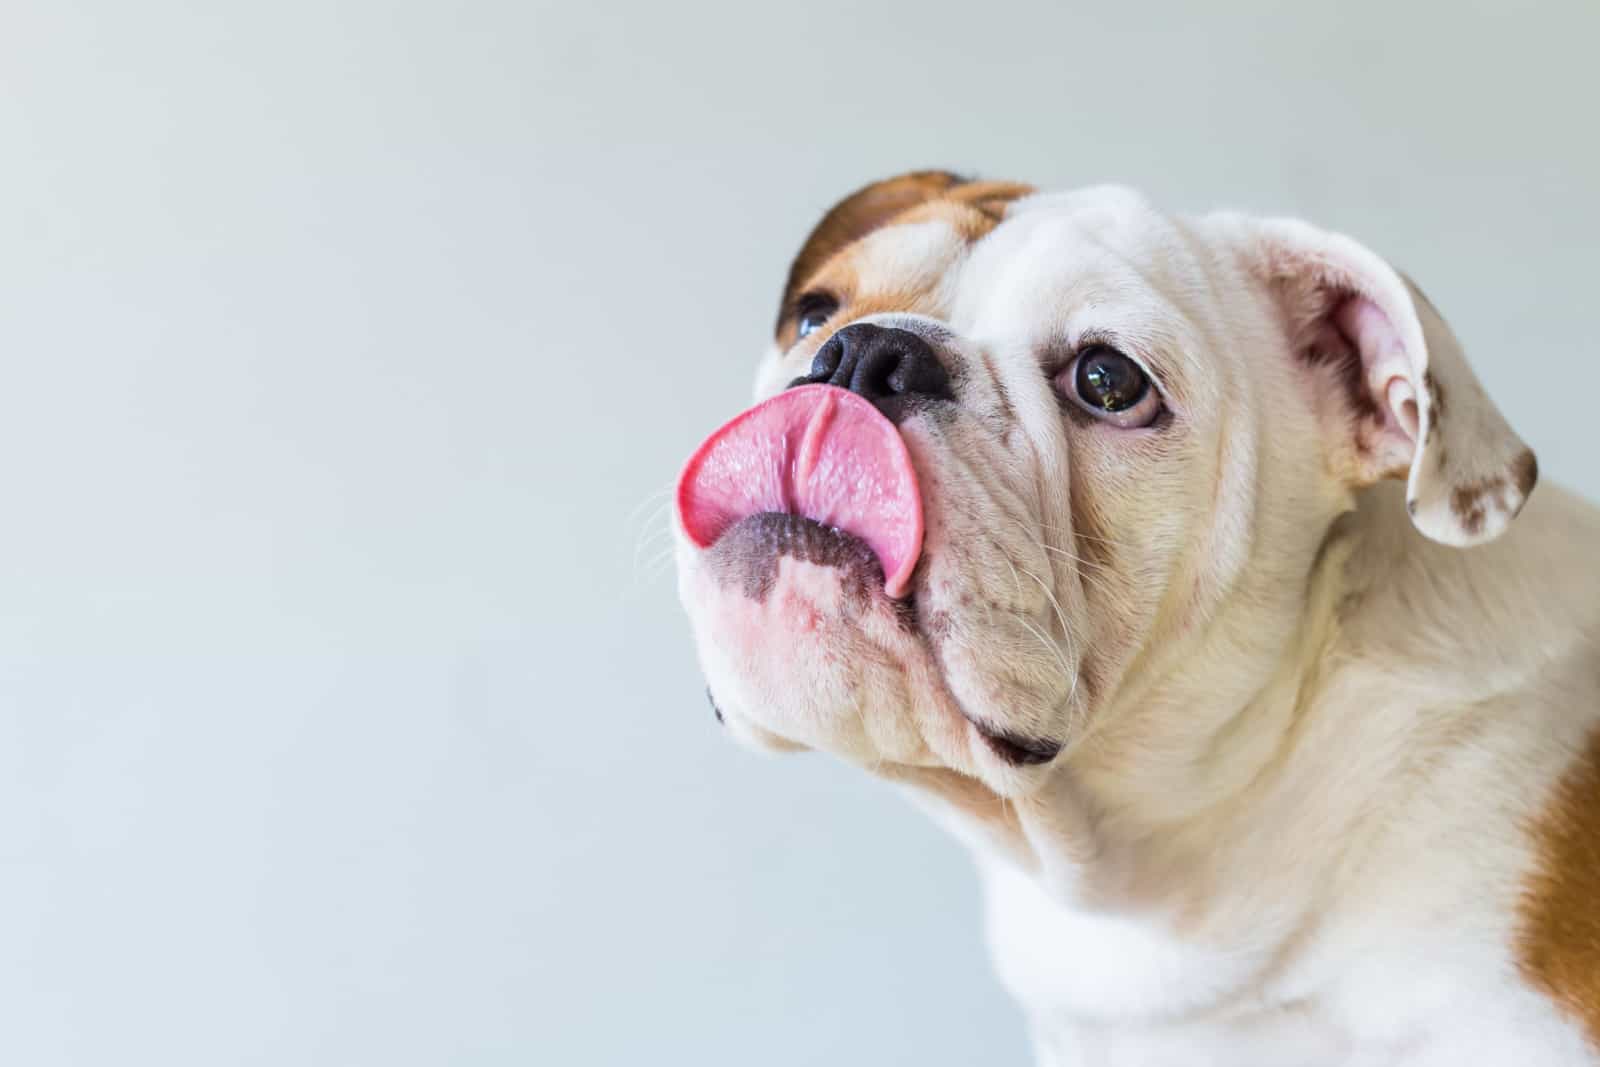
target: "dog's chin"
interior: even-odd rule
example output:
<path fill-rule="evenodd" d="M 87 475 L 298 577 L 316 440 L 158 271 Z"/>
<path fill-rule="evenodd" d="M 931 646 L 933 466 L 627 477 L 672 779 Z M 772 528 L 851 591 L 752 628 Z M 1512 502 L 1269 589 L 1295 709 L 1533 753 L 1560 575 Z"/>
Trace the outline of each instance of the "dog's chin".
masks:
<path fill-rule="evenodd" d="M 899 766 L 948 768 L 979 777 L 1004 794 L 1026 791 L 1059 746 L 1042 746 L 958 705 L 943 677 L 940 657 L 919 623 L 914 580 L 910 596 L 896 600 L 885 594 L 882 568 L 869 546 L 850 534 L 795 515 L 768 513 L 750 516 L 729 527 L 708 549 L 680 543 L 680 592 L 691 619 L 700 658 L 713 699 L 733 736 L 757 747 L 775 750 L 818 749 L 880 771 Z"/>
<path fill-rule="evenodd" d="M 882 760 L 928 765 L 933 759 L 912 715 L 914 679 L 928 676 L 927 650 L 916 628 L 914 602 L 885 595 L 883 570 L 870 546 L 851 534 L 796 515 L 763 512 L 735 522 L 708 549 L 680 543 L 680 592 L 690 616 L 700 657 L 714 698 L 734 736 L 767 748 L 814 748 L 867 764 Z"/>

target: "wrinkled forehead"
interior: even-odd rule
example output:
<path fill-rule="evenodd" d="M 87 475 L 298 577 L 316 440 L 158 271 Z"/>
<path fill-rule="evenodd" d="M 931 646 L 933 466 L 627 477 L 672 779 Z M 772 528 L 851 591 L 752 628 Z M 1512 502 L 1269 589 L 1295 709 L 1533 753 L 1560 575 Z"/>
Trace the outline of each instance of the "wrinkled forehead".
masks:
<path fill-rule="evenodd" d="M 1170 377 L 1183 373 L 1174 363 L 1206 341 L 1209 297 L 1215 279 L 1212 260 L 1203 243 L 1179 221 L 1157 212 L 1139 195 L 1111 187 L 1059 194 L 1037 195 L 1018 202 L 1004 220 L 973 246 L 963 262 L 947 309 L 951 326 L 973 338 L 1039 345 L 1079 343 L 1087 335 L 1123 346 L 1138 357 L 1168 365 L 1149 368 Z"/>
<path fill-rule="evenodd" d="M 1177 222 L 1154 211 L 1139 196 L 1118 189 L 1036 196 L 1024 201 L 977 245 L 964 263 L 956 312 L 979 330 L 997 320 L 1042 324 L 1052 311 L 1063 313 L 1088 305 L 1103 313 L 1122 307 L 1180 306 L 1206 272 L 1193 243 Z"/>
<path fill-rule="evenodd" d="M 1015 319 L 1020 311 L 1039 312 L 1080 295 L 1129 300 L 1147 292 L 1181 294 L 1205 268 L 1196 255 L 1195 241 L 1177 221 L 1159 213 L 1140 195 L 1112 186 L 1030 196 L 1014 201 L 1001 211 L 980 211 L 960 202 L 934 201 L 911 209 L 832 255 L 795 287 L 790 297 L 814 290 L 854 302 L 898 297 L 919 303 L 943 296 L 969 315 L 982 311 Z"/>

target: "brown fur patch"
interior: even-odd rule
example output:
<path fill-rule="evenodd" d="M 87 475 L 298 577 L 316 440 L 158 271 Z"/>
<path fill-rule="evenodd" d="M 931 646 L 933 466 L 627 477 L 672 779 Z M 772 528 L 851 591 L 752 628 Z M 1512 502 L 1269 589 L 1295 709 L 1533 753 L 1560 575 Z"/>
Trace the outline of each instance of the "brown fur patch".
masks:
<path fill-rule="evenodd" d="M 784 289 L 775 333 L 782 344 L 793 323 L 796 299 L 807 290 L 816 287 L 818 275 L 846 248 L 883 226 L 905 222 L 938 220 L 948 222 L 957 233 L 973 242 L 993 228 L 1003 216 L 1007 204 L 1033 190 L 1019 183 L 968 180 L 949 172 L 933 170 L 913 172 L 863 187 L 834 206 L 809 234 L 791 266 Z M 850 294 L 829 289 L 842 305 Z M 849 317 L 858 318 L 870 312 L 849 308 Z M 909 310 L 909 308 L 877 308 L 873 310 Z"/>
<path fill-rule="evenodd" d="M 1508 484 L 1505 476 L 1496 476 L 1456 487 L 1452 492 L 1450 500 L 1451 508 L 1462 528 L 1470 535 L 1476 535 L 1482 528 L 1490 504 L 1500 507 L 1504 506 L 1502 496 Z"/>
<path fill-rule="evenodd" d="M 1588 746 L 1559 784 L 1535 828 L 1540 863 L 1528 882 L 1522 905 L 1518 964 L 1526 980 L 1557 1002 L 1587 1033 L 1592 1044 L 1600 1050 L 1600 731 L 1592 732 Z"/>
<path fill-rule="evenodd" d="M 846 314 L 837 320 L 841 323 L 875 314 L 894 312 L 933 312 L 931 294 L 917 291 L 908 287 L 864 294 L 846 301 L 842 311 Z"/>
<path fill-rule="evenodd" d="M 1429 433 L 1430 438 L 1436 430 L 1441 420 L 1445 417 L 1446 407 L 1445 394 L 1443 389 L 1430 370 L 1424 370 L 1423 379 L 1424 388 L 1429 400 L 1429 407 L 1431 414 Z"/>
<path fill-rule="evenodd" d="M 947 222 L 967 240 L 974 241 L 986 234 L 1003 219 L 1006 206 L 1014 199 L 1031 191 L 1029 187 L 1013 183 L 991 182 L 968 182 L 951 188 L 936 197 L 894 216 L 890 221 L 899 224 L 938 220 Z"/>
<path fill-rule="evenodd" d="M 834 254 L 901 213 L 940 194 L 961 181 L 959 176 L 946 171 L 928 170 L 908 173 L 861 188 L 832 207 L 812 230 L 792 263 L 783 294 L 782 306 L 786 311 L 804 283 Z"/>
<path fill-rule="evenodd" d="M 1511 475 L 1512 483 L 1518 490 L 1525 500 L 1532 490 L 1537 481 L 1538 475 L 1538 467 L 1536 458 L 1532 450 L 1526 450 L 1513 462 Z"/>

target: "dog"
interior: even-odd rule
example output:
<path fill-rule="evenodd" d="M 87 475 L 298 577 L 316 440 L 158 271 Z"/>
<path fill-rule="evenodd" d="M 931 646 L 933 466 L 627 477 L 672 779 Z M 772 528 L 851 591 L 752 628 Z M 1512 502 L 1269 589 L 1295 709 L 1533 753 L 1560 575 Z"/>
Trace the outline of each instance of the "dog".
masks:
<path fill-rule="evenodd" d="M 1115 186 L 1057 193 L 929 170 L 870 184 L 831 208 L 805 241 L 787 276 L 774 335 L 755 376 L 758 405 L 711 435 L 685 466 L 676 499 L 678 584 L 717 716 L 736 739 L 766 750 L 825 750 L 901 787 L 971 849 L 984 883 L 988 940 L 1001 981 L 1024 1008 L 1041 1065 L 1600 1065 L 1600 511 L 1537 477 L 1537 462 L 1475 378 L 1449 325 L 1413 282 L 1359 242 L 1302 222 L 1229 213 L 1178 218 Z"/>

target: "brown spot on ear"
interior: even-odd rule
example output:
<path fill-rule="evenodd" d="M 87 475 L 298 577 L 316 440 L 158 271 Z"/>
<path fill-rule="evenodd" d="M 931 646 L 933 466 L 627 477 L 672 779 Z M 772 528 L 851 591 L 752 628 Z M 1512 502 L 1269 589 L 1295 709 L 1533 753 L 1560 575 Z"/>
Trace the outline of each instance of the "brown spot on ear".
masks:
<path fill-rule="evenodd" d="M 1512 463 L 1511 474 L 1512 484 L 1516 487 L 1525 501 L 1538 480 L 1538 469 L 1536 457 L 1531 450 L 1526 450 Z"/>
<path fill-rule="evenodd" d="M 1505 476 L 1496 476 L 1456 487 L 1451 494 L 1451 508 L 1462 528 L 1469 535 L 1475 536 L 1481 531 L 1489 504 L 1504 507 L 1503 494 L 1508 484 Z"/>
<path fill-rule="evenodd" d="M 1427 395 L 1427 435 L 1421 440 L 1428 445 L 1433 442 L 1441 422 L 1445 421 L 1445 387 L 1438 385 L 1438 379 L 1434 377 L 1434 371 L 1422 371 L 1422 389 Z M 1438 469 L 1445 469 L 1443 458 L 1443 446 L 1440 446 L 1440 459 Z"/>
<path fill-rule="evenodd" d="M 1464 531 L 1469 535 L 1474 536 L 1481 530 L 1485 516 L 1485 510 L 1481 502 L 1481 495 L 1477 490 L 1469 487 L 1458 487 L 1453 492 L 1451 498 L 1451 507 Z"/>
<path fill-rule="evenodd" d="M 1446 408 L 1444 391 L 1442 387 L 1437 381 L 1430 370 L 1425 370 L 1423 376 L 1423 386 L 1429 400 L 1430 423 L 1426 438 L 1431 441 L 1445 415 Z"/>
<path fill-rule="evenodd" d="M 1525 979 L 1559 1004 L 1585 1030 L 1592 1044 L 1600 1050 L 1600 730 L 1593 731 L 1586 749 L 1562 779 L 1534 829 L 1538 852 L 1538 865 L 1526 885 L 1520 909 L 1518 964 Z"/>

